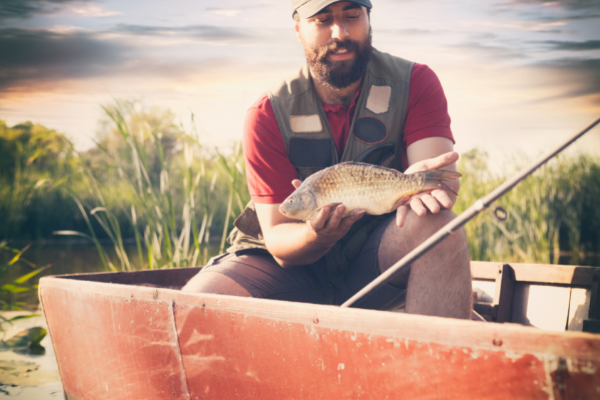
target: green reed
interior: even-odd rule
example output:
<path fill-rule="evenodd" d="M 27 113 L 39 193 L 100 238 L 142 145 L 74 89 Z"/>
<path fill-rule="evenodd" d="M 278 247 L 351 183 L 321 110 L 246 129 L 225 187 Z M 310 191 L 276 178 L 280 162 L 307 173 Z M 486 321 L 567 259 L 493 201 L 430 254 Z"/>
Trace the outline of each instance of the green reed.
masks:
<path fill-rule="evenodd" d="M 243 187 L 240 183 L 244 175 L 240 146 L 228 158 L 217 152 L 215 157 L 199 143 L 197 134 L 187 134 L 180 126 L 155 127 L 129 110 L 126 104 L 118 103 L 113 107 L 104 107 L 104 111 L 113 123 L 119 144 L 107 142 L 113 149 L 97 143 L 105 161 L 102 168 L 93 168 L 84 163 L 83 172 L 91 197 L 86 206 L 75 196 L 75 200 L 87 224 L 90 235 L 73 231 L 56 231 L 60 235 L 79 235 L 92 240 L 95 244 L 106 269 L 127 271 L 143 268 L 168 268 L 193 266 L 206 263 L 210 254 L 211 230 L 216 215 L 223 222 L 223 234 L 219 250 L 223 251 L 225 239 L 234 212 L 233 199 L 242 204 Z M 140 265 L 134 266 L 125 252 L 122 223 L 114 211 L 121 208 L 121 215 L 125 215 L 133 229 Z M 94 217 L 95 222 L 110 239 L 118 259 L 118 265 L 113 264 L 99 241 L 89 217 Z M 222 183 L 226 178 L 229 182 L 227 211 L 224 218 L 220 217 L 224 188 Z M 106 199 L 116 191 L 124 191 L 113 205 Z M 99 175 L 106 177 L 106 182 L 100 182 Z"/>
<path fill-rule="evenodd" d="M 472 259 L 486 261 L 506 261 L 536 263 L 558 263 L 560 254 L 570 253 L 572 257 L 571 263 L 578 264 L 586 246 L 591 250 L 600 249 L 600 240 L 594 233 L 600 230 L 600 210 L 591 203 L 600 193 L 600 162 L 592 157 L 582 155 L 575 158 L 560 156 L 553 160 L 522 182 L 501 198 L 487 211 L 479 215 L 465 227 L 471 252 Z M 457 214 L 491 191 L 526 164 L 523 157 L 512 162 L 503 175 L 495 175 L 489 172 L 485 153 L 474 150 L 462 156 L 458 169 L 463 175 L 460 192 L 454 210 Z M 506 210 L 508 217 L 503 223 L 494 216 L 494 209 L 499 206 Z"/>
<path fill-rule="evenodd" d="M 8 254 L 9 260 L 0 264 L 0 279 L 3 278 L 11 272 L 13 268 L 18 267 L 19 263 L 23 264 L 32 269 L 23 275 L 13 279 L 9 279 L 7 282 L 0 286 L 0 310 L 4 311 L 9 310 L 23 310 L 27 303 L 15 300 L 15 294 L 36 290 L 39 286 L 28 284 L 29 280 L 44 270 L 50 267 L 50 265 L 39 267 L 27 260 L 23 258 L 23 253 L 32 245 L 28 245 L 21 249 L 11 248 L 5 240 L 0 243 L 0 254 L 4 259 Z M 18 316 L 8 319 L 0 314 L 0 331 L 4 331 L 3 326 L 6 322 L 10 324 L 18 319 L 31 318 L 37 315 L 26 315 Z"/>

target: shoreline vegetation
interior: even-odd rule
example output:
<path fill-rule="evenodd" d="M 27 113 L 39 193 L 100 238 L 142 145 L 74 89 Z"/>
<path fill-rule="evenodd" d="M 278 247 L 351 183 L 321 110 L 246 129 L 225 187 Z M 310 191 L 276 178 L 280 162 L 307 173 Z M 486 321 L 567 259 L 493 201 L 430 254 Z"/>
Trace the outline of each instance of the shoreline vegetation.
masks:
<path fill-rule="evenodd" d="M 103 108 L 107 116 L 101 121 L 95 147 L 79 153 L 64 135 L 46 127 L 28 122 L 9 127 L 0 119 L 0 238 L 14 244 L 35 242 L 60 243 L 70 240 L 85 240 L 94 243 L 105 270 L 124 271 L 139 269 L 169 268 L 202 265 L 227 247 L 226 238 L 235 220 L 249 200 L 242 151 L 239 142 L 227 155 L 203 145 L 195 128 L 187 132 L 170 111 L 158 108 L 146 108 L 136 101 L 118 101 Z M 465 226 L 473 260 L 536 263 L 559 263 L 568 255 L 570 264 L 577 265 L 593 260 L 598 265 L 600 257 L 588 257 L 600 254 L 600 209 L 596 204 L 600 194 L 600 157 L 581 155 L 557 157 L 528 178 Z M 492 174 L 487 167 L 487 154 L 475 149 L 461 155 L 459 170 L 463 175 L 460 192 L 454 211 L 457 215 L 528 163 L 525 157 L 514 156 L 501 174 Z M 507 213 L 506 222 L 494 217 L 494 206 L 502 207 Z M 124 249 L 135 243 L 135 255 Z"/>

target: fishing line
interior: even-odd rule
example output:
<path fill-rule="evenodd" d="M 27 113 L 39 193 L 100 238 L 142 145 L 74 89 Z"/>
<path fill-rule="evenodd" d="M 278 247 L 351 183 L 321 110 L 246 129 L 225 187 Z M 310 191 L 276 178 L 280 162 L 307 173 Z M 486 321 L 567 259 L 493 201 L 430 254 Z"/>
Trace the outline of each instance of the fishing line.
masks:
<path fill-rule="evenodd" d="M 395 264 L 341 305 L 341 307 L 350 307 L 368 294 L 381 286 L 390 280 L 393 276 L 401 271 L 459 228 L 469 221 L 482 211 L 486 209 L 497 199 L 510 190 L 520 182 L 583 135 L 600 123 L 600 116 L 580 131 L 566 140 L 555 148 L 510 179 L 505 182 L 490 193 L 478 200 L 466 210 L 401 259 Z"/>

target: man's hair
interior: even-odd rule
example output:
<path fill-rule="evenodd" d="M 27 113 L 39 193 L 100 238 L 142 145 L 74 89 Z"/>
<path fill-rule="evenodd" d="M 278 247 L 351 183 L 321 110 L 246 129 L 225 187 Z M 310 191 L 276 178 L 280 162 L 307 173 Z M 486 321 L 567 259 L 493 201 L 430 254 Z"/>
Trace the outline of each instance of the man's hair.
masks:
<path fill-rule="evenodd" d="M 296 23 L 299 23 L 300 17 L 299 13 L 296 10 L 293 15 L 294 16 L 292 16 Z M 370 17 L 370 13 L 371 9 L 367 8 L 367 15 L 369 19 Z"/>

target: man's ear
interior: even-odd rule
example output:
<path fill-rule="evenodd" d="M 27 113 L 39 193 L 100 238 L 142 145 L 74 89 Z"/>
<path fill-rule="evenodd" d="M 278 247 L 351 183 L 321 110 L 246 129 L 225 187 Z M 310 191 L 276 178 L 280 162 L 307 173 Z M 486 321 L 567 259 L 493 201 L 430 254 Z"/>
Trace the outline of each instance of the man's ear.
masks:
<path fill-rule="evenodd" d="M 301 42 L 300 35 L 299 31 L 300 31 L 299 21 L 298 20 L 295 24 L 295 29 L 297 38 L 299 42 Z"/>

